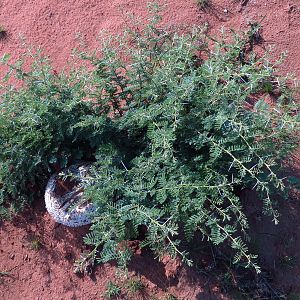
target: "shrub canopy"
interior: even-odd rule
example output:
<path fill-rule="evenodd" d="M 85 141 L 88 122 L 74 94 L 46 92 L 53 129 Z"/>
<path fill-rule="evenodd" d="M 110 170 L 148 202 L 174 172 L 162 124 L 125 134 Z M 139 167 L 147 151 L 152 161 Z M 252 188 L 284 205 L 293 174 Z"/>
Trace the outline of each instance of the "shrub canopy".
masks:
<path fill-rule="evenodd" d="M 80 160 L 94 160 L 90 181 L 85 185 L 85 197 L 93 201 L 97 207 L 90 233 L 85 238 L 86 243 L 96 247 L 92 254 L 102 245 L 101 262 L 117 258 L 121 265 L 125 265 L 131 254 L 121 241 L 136 238 L 141 230 L 147 232 L 141 246 L 149 246 L 159 257 L 167 253 L 173 257 L 179 256 L 190 264 L 188 253 L 180 246 L 184 240 L 191 241 L 197 232 L 216 245 L 227 244 L 235 251 L 234 262 L 259 269 L 255 261 L 256 256 L 249 253 L 246 245 L 248 224 L 243 201 L 238 195 L 241 190 L 247 188 L 256 189 L 263 202 L 263 211 L 277 223 L 278 217 L 274 195 L 285 190 L 285 181 L 281 178 L 282 160 L 295 149 L 299 140 L 299 109 L 287 84 L 287 78 L 279 78 L 276 73 L 277 62 L 271 63 L 268 54 L 258 58 L 253 49 L 258 37 L 259 27 L 254 26 L 244 34 L 231 33 L 229 43 L 227 34 L 218 40 L 212 39 L 196 28 L 185 34 L 158 26 L 160 17 L 155 13 L 148 24 L 128 31 L 122 36 L 104 38 L 101 53 L 80 53 L 81 58 L 93 67 L 73 69 L 67 74 L 54 72 L 44 57 L 36 53 L 30 71 L 25 72 L 21 61 L 11 66 L 6 55 L 2 60 L 11 68 L 4 81 L 14 74 L 24 85 L 17 89 L 7 84 L 2 86 L 0 125 L 0 173 L 2 213 L 6 213 L 8 208 L 19 208 L 43 187 L 50 174 Z"/>

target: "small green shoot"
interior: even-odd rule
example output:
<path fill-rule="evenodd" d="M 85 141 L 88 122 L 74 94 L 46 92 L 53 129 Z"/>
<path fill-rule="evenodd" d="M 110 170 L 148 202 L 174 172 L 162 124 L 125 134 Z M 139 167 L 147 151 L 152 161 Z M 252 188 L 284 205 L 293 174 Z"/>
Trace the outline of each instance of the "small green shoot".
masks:
<path fill-rule="evenodd" d="M 34 238 L 30 243 L 30 245 L 31 249 L 37 251 L 41 249 L 42 248 L 42 244 L 38 238 Z"/>
<path fill-rule="evenodd" d="M 32 235 L 28 237 L 24 240 L 24 242 L 28 249 L 36 251 L 39 251 L 42 247 L 43 245 L 39 237 L 35 235 Z"/>
<path fill-rule="evenodd" d="M 168 300 L 178 300 L 178 298 L 172 294 L 168 294 L 170 293 L 167 294 L 165 299 Z"/>
<path fill-rule="evenodd" d="M 120 295 L 121 291 L 120 287 L 116 284 L 111 281 L 109 281 L 109 283 L 107 285 L 106 290 L 104 294 L 104 297 L 107 299 L 113 299 L 118 296 Z"/>
<path fill-rule="evenodd" d="M 143 291 L 145 287 L 141 280 L 139 278 L 135 279 L 136 278 L 132 278 L 128 280 L 125 285 L 126 288 L 129 292 L 134 293 L 142 292 Z"/>
<path fill-rule="evenodd" d="M 196 0 L 197 4 L 200 9 L 204 9 L 208 7 L 210 4 L 210 0 Z"/>

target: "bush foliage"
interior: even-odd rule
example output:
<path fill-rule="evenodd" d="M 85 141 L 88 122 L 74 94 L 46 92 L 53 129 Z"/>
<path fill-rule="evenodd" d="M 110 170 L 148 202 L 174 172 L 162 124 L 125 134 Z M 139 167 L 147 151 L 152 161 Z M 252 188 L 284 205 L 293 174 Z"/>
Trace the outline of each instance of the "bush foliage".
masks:
<path fill-rule="evenodd" d="M 254 26 L 244 34 L 223 35 L 218 41 L 209 37 L 196 27 L 191 32 L 179 34 L 176 30 L 159 27 L 160 18 L 154 5 L 149 24 L 135 26 L 123 35 L 103 39 L 101 53 L 80 53 L 81 58 L 88 66 L 71 70 L 68 74 L 54 72 L 48 62 L 39 52 L 34 55 L 30 70 L 25 71 L 22 60 L 11 66 L 6 55 L 2 60 L 10 69 L 4 81 L 13 75 L 23 83 L 19 89 L 7 84 L 2 85 L 0 125 L 0 173 L 2 212 L 20 207 L 41 190 L 50 174 L 79 160 L 89 160 L 94 162 L 90 175 L 91 179 L 85 188 L 85 194 L 97 207 L 90 233 L 85 238 L 86 243 L 102 249 L 99 260 L 103 262 L 116 258 L 122 266 L 126 264 L 131 254 L 123 241 L 137 237 L 142 230 L 146 234 L 141 246 L 148 246 L 160 257 L 167 253 L 173 257 L 180 256 L 186 263 L 192 263 L 182 245 L 183 241 L 192 241 L 196 232 L 216 245 L 229 245 L 235 253 L 234 262 L 259 269 L 255 261 L 256 256 L 249 253 L 246 245 L 248 225 L 243 202 L 238 193 L 245 188 L 255 189 L 262 199 L 264 212 L 277 223 L 279 217 L 273 195 L 285 190 L 285 181 L 280 177 L 283 159 L 297 147 L 299 128 L 299 117 L 297 105 L 287 84 L 287 78 L 280 78 L 275 74 L 279 62 L 271 63 L 268 54 L 258 58 L 254 51 L 258 28 Z M 276 101 L 266 101 L 267 97 Z"/>

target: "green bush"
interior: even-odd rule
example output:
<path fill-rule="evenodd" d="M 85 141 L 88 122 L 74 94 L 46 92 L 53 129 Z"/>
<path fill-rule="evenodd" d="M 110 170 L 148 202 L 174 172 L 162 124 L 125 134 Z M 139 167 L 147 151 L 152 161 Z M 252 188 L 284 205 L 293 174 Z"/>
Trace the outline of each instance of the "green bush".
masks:
<path fill-rule="evenodd" d="M 79 80 L 75 71 L 68 76 L 55 74 L 48 65 L 47 60 L 38 53 L 33 56 L 34 61 L 29 72 L 22 71 L 22 60 L 13 66 L 9 65 L 10 69 L 4 80 L 8 80 L 11 74 L 15 74 L 17 79 L 22 81 L 22 87 L 16 88 L 7 84 L 2 87 L 0 125 L 0 168 L 1 202 L 10 201 L 13 210 L 18 209 L 27 201 L 32 199 L 36 192 L 41 190 L 50 174 L 64 167 L 71 161 L 82 159 L 91 159 L 92 150 L 100 135 L 96 135 L 97 127 L 101 123 L 101 119 L 91 128 L 75 128 L 84 117 L 97 116 L 98 109 L 89 101 L 82 101 L 86 95 L 85 88 L 85 81 L 82 76 Z M 7 63 L 8 56 L 4 56 L 3 61 Z"/>
<path fill-rule="evenodd" d="M 298 145 L 299 115 L 292 91 L 287 87 L 287 79 L 276 76 L 277 62 L 272 64 L 267 54 L 259 59 L 253 51 L 256 27 L 244 34 L 225 35 L 219 40 L 211 39 L 196 27 L 190 33 L 180 34 L 175 30 L 160 28 L 160 18 L 154 5 L 154 14 L 147 25 L 134 27 L 123 35 L 104 39 L 101 54 L 79 54 L 88 67 L 73 70 L 67 75 L 54 73 L 43 58 L 35 59 L 30 72 L 23 71 L 21 63 L 9 67 L 24 84 L 18 89 L 6 86 L 2 96 L 0 123 L 0 179 L 3 205 L 13 204 L 17 208 L 33 194 L 31 186 L 43 185 L 52 172 L 78 160 L 94 160 L 90 183 L 86 183 L 85 194 L 97 207 L 90 233 L 85 238 L 86 243 L 102 249 L 99 261 L 104 262 L 116 258 L 124 267 L 132 254 L 123 241 L 137 237 L 142 230 L 146 235 L 141 246 L 148 246 L 160 257 L 167 253 L 173 257 L 180 256 L 186 263 L 191 264 L 188 253 L 180 247 L 184 240 L 191 241 L 196 232 L 216 245 L 229 245 L 235 252 L 234 262 L 259 269 L 255 261 L 256 256 L 249 253 L 246 247 L 248 224 L 243 201 L 237 196 L 243 188 L 255 189 L 262 199 L 264 212 L 278 222 L 278 215 L 274 195 L 285 190 L 284 180 L 280 177 L 283 159 Z M 269 104 L 264 100 L 270 93 L 277 101 Z"/>

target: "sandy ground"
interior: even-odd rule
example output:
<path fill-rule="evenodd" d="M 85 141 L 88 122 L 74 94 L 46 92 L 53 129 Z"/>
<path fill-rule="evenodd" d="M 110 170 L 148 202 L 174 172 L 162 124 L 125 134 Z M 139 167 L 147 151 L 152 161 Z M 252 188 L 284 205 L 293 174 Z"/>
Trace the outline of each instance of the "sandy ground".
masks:
<path fill-rule="evenodd" d="M 73 262 L 85 248 L 81 239 L 88 229 L 70 229 L 54 223 L 46 212 L 42 201 L 11 222 L 4 222 L 0 228 L 0 272 L 10 270 L 10 276 L 1 276 L 0 298 L 5 300 L 26 299 L 101 299 L 107 282 L 114 277 L 115 267 L 109 264 L 97 267 L 92 277 L 79 277 L 73 273 Z M 0 41 L 0 55 L 11 53 L 13 59 L 17 59 L 24 50 L 24 42 L 28 45 L 40 46 L 51 59 L 55 68 L 60 70 L 70 61 L 72 50 L 82 41 L 92 49 L 98 46 L 97 34 L 104 29 L 116 34 L 122 32 L 126 25 L 126 13 L 132 13 L 146 19 L 146 0 L 67 0 L 63 1 L 53 0 L 1 0 L 0 5 L 0 23 L 8 32 L 7 38 Z M 283 51 L 288 51 L 288 57 L 279 72 L 284 73 L 293 73 L 300 79 L 300 0 L 211 0 L 211 4 L 205 11 L 198 8 L 195 0 L 167 0 L 161 2 L 167 5 L 163 13 L 165 25 L 199 25 L 207 23 L 211 34 L 218 34 L 222 27 L 231 27 L 237 30 L 246 28 L 249 22 L 261 21 L 265 48 L 273 47 L 275 58 Z M 300 293 L 300 263 L 297 257 L 300 244 L 299 199 L 295 199 L 290 208 L 283 211 L 282 228 L 274 228 L 269 221 L 260 220 L 255 218 L 256 211 L 254 206 L 251 214 L 254 224 L 254 231 L 257 235 L 257 249 L 261 252 L 263 260 L 273 275 L 275 285 L 289 293 Z M 213 284 L 198 276 L 193 271 L 182 268 L 175 279 L 167 278 L 169 266 L 153 261 L 148 253 L 136 255 L 130 272 L 139 273 L 146 287 L 148 295 L 156 295 L 158 299 L 165 299 L 167 292 L 175 294 L 182 299 L 226 299 Z M 283 266 L 279 264 L 286 255 L 296 258 L 292 267 Z M 39 249 L 33 249 L 37 240 L 41 243 Z M 5 71 L 0 69 L 0 75 Z"/>

